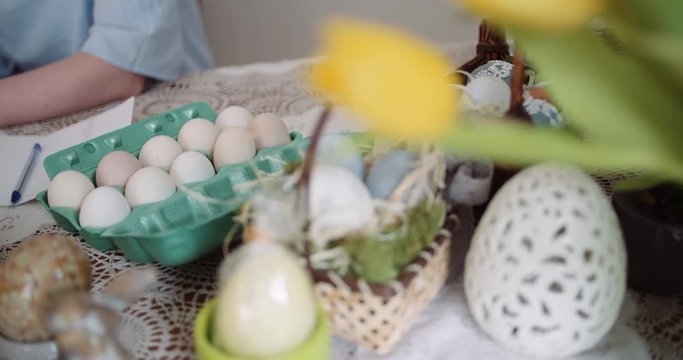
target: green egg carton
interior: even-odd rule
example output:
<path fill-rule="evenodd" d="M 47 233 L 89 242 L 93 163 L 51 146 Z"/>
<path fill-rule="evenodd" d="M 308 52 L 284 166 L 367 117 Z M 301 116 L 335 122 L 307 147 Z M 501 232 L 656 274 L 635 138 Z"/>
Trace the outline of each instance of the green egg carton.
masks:
<path fill-rule="evenodd" d="M 228 231 L 233 225 L 232 215 L 258 189 L 259 179 L 264 176 L 276 176 L 284 170 L 288 163 L 299 162 L 309 142 L 297 133 L 290 133 L 292 141 L 284 146 L 261 149 L 252 160 L 243 163 L 224 166 L 210 179 L 180 187 L 173 196 L 161 202 L 136 206 L 125 220 L 111 227 L 97 229 L 80 227 L 76 209 L 49 207 L 45 190 L 35 197 L 53 217 L 58 224 L 67 231 L 80 233 L 87 243 L 101 251 L 119 249 L 130 261 L 143 262 L 157 262 L 172 266 L 184 264 L 195 260 L 220 247 Z M 96 168 L 101 158 L 110 152 L 120 150 L 129 152 L 137 157 L 144 143 L 153 136 L 166 135 L 175 138 L 184 124 L 192 118 L 202 118 L 215 122 L 216 114 L 207 103 L 196 102 L 146 119 L 121 129 L 103 135 L 48 156 L 44 161 L 44 167 L 50 179 L 65 170 L 76 170 L 86 175 L 94 182 Z"/>

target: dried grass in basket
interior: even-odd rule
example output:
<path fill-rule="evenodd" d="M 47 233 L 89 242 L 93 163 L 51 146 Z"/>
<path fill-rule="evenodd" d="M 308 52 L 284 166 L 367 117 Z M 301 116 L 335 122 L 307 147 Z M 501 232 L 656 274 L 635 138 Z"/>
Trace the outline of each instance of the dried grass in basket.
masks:
<path fill-rule="evenodd" d="M 416 261 L 406 267 L 397 280 L 387 284 L 376 285 L 354 278 L 343 278 L 332 272 L 313 270 L 316 294 L 331 321 L 333 332 L 346 339 L 371 348 L 378 354 L 383 355 L 392 351 L 416 319 L 426 308 L 444 284 L 448 276 L 450 264 L 451 233 L 443 228 L 431 244 L 421 251 Z"/>

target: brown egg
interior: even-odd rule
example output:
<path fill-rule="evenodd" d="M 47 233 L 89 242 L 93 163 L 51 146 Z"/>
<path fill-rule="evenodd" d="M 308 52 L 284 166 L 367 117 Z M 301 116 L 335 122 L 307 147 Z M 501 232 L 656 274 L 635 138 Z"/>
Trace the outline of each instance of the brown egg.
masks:
<path fill-rule="evenodd" d="M 76 241 L 68 237 L 56 235 L 43 235 L 26 240 L 9 254 L 4 264 L 0 265 L 0 334 L 9 340 L 25 342 L 45 341 L 49 338 L 43 317 L 43 310 L 57 294 L 64 291 L 87 290 L 91 283 L 90 265 L 86 254 Z"/>

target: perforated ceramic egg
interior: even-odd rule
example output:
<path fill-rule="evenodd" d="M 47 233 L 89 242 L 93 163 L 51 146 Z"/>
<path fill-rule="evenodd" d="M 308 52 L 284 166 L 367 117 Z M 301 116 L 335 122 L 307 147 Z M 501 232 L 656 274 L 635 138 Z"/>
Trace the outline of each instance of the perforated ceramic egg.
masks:
<path fill-rule="evenodd" d="M 279 146 L 284 145 L 290 142 L 289 132 L 285 123 L 284 123 L 279 115 L 271 113 L 264 113 L 256 116 L 251 122 L 249 126 L 251 133 L 254 138 L 257 150 L 263 148 Z"/>
<path fill-rule="evenodd" d="M 248 128 L 250 124 L 254 117 L 251 112 L 244 108 L 240 106 L 231 106 L 221 111 L 218 116 L 216 121 L 216 125 L 219 131 L 222 131 L 229 127 L 239 127 Z"/>
<path fill-rule="evenodd" d="M 185 123 L 178 134 L 178 142 L 183 151 L 197 151 L 209 156 L 211 156 L 215 142 L 219 134 L 219 130 L 211 121 L 200 118 L 195 118 Z"/>
<path fill-rule="evenodd" d="M 617 218 L 606 195 L 594 180 L 576 168 L 554 163 L 547 163 L 528 168 L 520 172 L 503 186 L 490 203 L 474 235 L 465 263 L 465 289 L 469 308 L 480 327 L 490 336 L 511 349 L 534 356 L 555 357 L 569 356 L 591 348 L 611 329 L 617 318 L 624 295 L 626 282 L 626 259 L 623 241 Z"/>
<path fill-rule="evenodd" d="M 271 243 L 253 242 L 243 246 L 227 258 L 220 270 L 220 286 L 214 319 L 213 337 L 218 345 L 232 355 L 241 358 L 269 358 L 284 354 L 294 349 L 309 338 L 316 323 L 316 305 L 311 281 L 308 274 L 293 255 L 281 247 Z"/>
<path fill-rule="evenodd" d="M 165 171 L 169 170 L 171 164 L 175 158 L 182 153 L 182 147 L 172 138 L 165 135 L 158 135 L 147 140 L 141 149 L 139 155 L 139 159 L 142 165 L 146 167 L 156 167 Z"/>
<path fill-rule="evenodd" d="M 9 254 L 5 262 L 0 265 L 0 335 L 13 341 L 32 342 L 47 340 L 49 335 L 44 321 L 42 317 L 44 309 L 59 292 L 75 290 L 87 290 L 91 282 L 90 267 L 87 256 L 75 240 L 68 237 L 56 235 L 43 235 L 26 240 Z"/>

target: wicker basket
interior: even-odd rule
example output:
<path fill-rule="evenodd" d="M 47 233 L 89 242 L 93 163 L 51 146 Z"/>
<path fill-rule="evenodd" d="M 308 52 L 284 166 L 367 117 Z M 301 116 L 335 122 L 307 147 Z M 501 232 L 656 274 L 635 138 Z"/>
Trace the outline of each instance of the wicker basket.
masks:
<path fill-rule="evenodd" d="M 331 321 L 333 332 L 346 339 L 371 348 L 379 355 L 390 353 L 420 314 L 437 294 L 447 279 L 450 265 L 451 235 L 447 230 L 442 230 L 435 240 L 421 252 L 415 262 L 407 266 L 397 280 L 387 284 L 369 284 L 362 280 L 343 278 L 331 272 L 313 271 L 316 294 Z"/>

